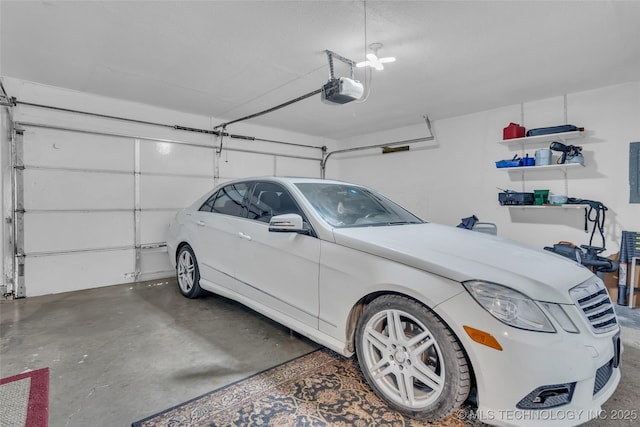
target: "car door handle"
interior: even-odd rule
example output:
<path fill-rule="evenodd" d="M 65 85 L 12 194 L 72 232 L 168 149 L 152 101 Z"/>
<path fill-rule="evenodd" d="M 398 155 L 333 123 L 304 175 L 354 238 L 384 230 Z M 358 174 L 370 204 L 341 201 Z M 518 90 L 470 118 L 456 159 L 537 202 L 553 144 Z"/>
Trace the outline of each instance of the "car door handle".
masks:
<path fill-rule="evenodd" d="M 197 221 L 197 225 L 200 226 L 205 226 L 205 222 L 201 220 L 199 221 Z"/>
<path fill-rule="evenodd" d="M 244 239 L 245 240 L 251 241 L 252 239 L 252 237 L 248 235 L 243 233 L 244 232 L 239 232 L 238 234 L 240 238 Z"/>

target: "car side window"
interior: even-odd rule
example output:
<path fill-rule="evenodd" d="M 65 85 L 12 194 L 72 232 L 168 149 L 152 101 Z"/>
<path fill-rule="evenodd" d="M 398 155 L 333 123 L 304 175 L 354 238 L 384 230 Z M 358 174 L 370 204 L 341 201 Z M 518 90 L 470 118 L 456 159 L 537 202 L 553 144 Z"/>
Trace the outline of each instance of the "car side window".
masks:
<path fill-rule="evenodd" d="M 213 195 L 204 203 L 200 209 L 202 211 L 206 211 L 228 215 L 237 216 L 243 216 L 243 207 L 242 203 L 248 188 L 249 187 L 247 183 L 238 183 L 225 186 Z"/>
<path fill-rule="evenodd" d="M 285 188 L 278 184 L 266 182 L 257 182 L 249 198 L 248 209 L 248 218 L 268 223 L 272 216 L 293 213 L 304 216 L 293 198 Z"/>
<path fill-rule="evenodd" d="M 207 212 L 211 212 L 215 198 L 216 198 L 219 192 L 215 192 L 212 196 L 210 196 L 207 200 L 199 209 L 199 211 Z"/>

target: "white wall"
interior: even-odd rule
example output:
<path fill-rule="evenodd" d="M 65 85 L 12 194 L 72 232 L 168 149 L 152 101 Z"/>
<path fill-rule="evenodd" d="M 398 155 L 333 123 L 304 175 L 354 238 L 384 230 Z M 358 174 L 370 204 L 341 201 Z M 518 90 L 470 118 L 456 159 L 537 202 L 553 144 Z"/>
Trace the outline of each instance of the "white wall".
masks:
<path fill-rule="evenodd" d="M 160 108 L 144 104 L 110 98 L 41 84 L 3 76 L 4 86 L 9 95 L 15 97 L 20 101 L 133 119 L 150 122 L 184 126 L 202 129 L 209 129 L 225 120 Z M 148 137 L 173 139 L 190 142 L 217 145 L 217 141 L 214 136 L 110 119 L 18 105 L 13 110 L 14 121 L 36 122 L 109 132 L 132 134 Z M 231 126 L 227 129 L 229 133 L 315 146 L 334 146 L 336 141 L 242 122 Z M 256 141 L 245 141 L 238 139 L 226 139 L 224 144 L 230 147 L 307 156 L 317 156 L 316 150 L 278 145 Z M 223 158 L 226 163 L 233 163 L 233 154 Z M 318 171 L 314 170 L 308 173 L 319 173 L 319 165 Z"/>
<path fill-rule="evenodd" d="M 524 124 L 527 129 L 564 124 L 564 97 L 551 98 L 433 122 L 436 142 L 416 144 L 410 151 L 381 155 L 379 149 L 335 156 L 330 161 L 326 177 L 358 182 L 380 190 L 427 220 L 456 226 L 462 218 L 475 214 L 481 221 L 496 222 L 499 235 L 540 247 L 564 240 L 580 244 L 587 244 L 590 236 L 584 233 L 584 210 L 506 208 L 498 204 L 496 187 L 518 190 L 550 189 L 552 193 L 565 194 L 567 186 L 569 196 L 600 201 L 609 208 L 606 218 L 607 254 L 618 252 L 622 230 L 640 230 L 640 204 L 629 204 L 629 142 L 640 141 L 640 81 L 566 95 L 568 123 L 586 128 L 588 137 L 570 142 L 583 147 L 586 167 L 568 171 L 566 182 L 560 170 L 528 172 L 523 183 L 520 173 L 500 171 L 495 168 L 495 160 L 510 158 L 520 151 L 498 143 L 502 138 L 502 129 L 510 122 L 522 123 L 521 108 L 524 112 Z M 369 135 L 342 142 L 341 148 L 360 146 L 424 136 L 424 126 L 420 125 Z M 531 157 L 537 148 L 548 148 L 540 146 L 526 150 Z M 593 245 L 600 245 L 600 238 L 594 238 Z"/>

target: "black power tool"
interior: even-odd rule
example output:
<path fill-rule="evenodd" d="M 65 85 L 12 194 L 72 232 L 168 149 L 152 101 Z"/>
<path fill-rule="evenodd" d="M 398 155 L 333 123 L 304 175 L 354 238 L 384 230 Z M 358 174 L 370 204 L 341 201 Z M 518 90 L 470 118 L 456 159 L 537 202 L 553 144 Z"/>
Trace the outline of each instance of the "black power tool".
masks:
<path fill-rule="evenodd" d="M 557 151 L 562 153 L 560 158 L 558 160 L 558 164 L 571 163 L 583 163 L 584 161 L 582 154 L 582 146 L 567 145 L 560 142 L 555 141 L 550 144 L 550 149 L 553 151 Z"/>

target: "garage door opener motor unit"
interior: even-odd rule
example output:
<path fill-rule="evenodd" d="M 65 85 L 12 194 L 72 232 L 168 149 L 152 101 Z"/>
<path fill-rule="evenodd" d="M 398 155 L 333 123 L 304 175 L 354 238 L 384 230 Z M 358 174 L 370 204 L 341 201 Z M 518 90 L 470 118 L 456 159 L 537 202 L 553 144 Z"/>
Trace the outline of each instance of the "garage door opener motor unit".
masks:
<path fill-rule="evenodd" d="M 321 101 L 328 104 L 343 104 L 357 100 L 361 98 L 364 92 L 364 88 L 361 82 L 355 80 L 353 66 L 355 65 L 354 61 L 345 58 L 327 49 L 326 52 L 329 63 L 330 73 L 330 77 L 327 83 L 322 87 L 321 94 Z M 333 57 L 347 64 L 350 69 L 350 78 L 346 77 L 342 77 L 336 78 L 334 74 Z"/>
<path fill-rule="evenodd" d="M 336 79 L 331 79 L 322 87 L 322 102 L 330 104 L 343 104 L 360 99 L 363 93 L 363 85 L 358 81 L 343 77 Z"/>

